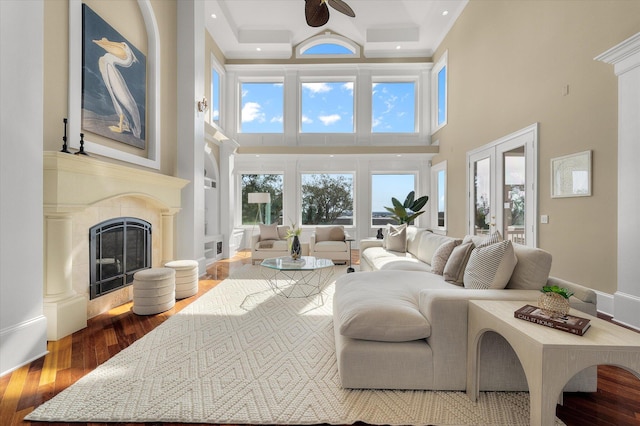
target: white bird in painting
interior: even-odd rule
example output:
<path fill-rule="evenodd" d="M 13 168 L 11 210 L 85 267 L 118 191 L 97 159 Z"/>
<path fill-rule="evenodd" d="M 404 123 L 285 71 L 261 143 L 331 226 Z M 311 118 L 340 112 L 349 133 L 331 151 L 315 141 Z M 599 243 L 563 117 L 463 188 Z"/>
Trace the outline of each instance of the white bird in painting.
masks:
<path fill-rule="evenodd" d="M 99 68 L 103 79 L 111 98 L 115 110 L 119 117 L 119 124 L 116 126 L 108 126 L 111 131 L 119 133 L 130 131 L 136 138 L 140 138 L 141 130 L 140 114 L 136 102 L 129 89 L 124 78 L 116 67 L 116 65 L 122 67 L 129 67 L 138 60 L 126 42 L 113 42 L 103 37 L 101 40 L 94 40 L 92 41 L 108 52 L 99 59 Z"/>

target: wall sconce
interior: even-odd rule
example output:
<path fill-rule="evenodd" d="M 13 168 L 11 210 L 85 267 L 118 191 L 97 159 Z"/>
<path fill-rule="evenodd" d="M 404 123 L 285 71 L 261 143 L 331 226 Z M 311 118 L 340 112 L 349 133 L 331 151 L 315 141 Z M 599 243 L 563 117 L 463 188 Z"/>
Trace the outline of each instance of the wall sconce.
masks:
<path fill-rule="evenodd" d="M 208 108 L 209 106 L 206 97 L 203 97 L 202 100 L 198 100 L 197 103 L 197 108 L 199 112 L 205 112 Z"/>

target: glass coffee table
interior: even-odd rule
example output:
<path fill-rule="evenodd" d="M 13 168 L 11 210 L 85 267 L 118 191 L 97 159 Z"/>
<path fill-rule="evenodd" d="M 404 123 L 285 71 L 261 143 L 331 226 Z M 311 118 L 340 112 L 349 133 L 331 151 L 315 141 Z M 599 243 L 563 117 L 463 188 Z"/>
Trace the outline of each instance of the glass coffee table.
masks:
<path fill-rule="evenodd" d="M 261 263 L 263 273 L 273 292 L 281 295 L 287 298 L 305 298 L 320 295 L 320 304 L 324 304 L 324 299 L 322 291 L 330 279 L 333 275 L 333 268 L 334 264 L 332 260 L 328 259 L 317 258 L 312 256 L 303 256 L 295 261 L 290 257 L 267 258 Z"/>

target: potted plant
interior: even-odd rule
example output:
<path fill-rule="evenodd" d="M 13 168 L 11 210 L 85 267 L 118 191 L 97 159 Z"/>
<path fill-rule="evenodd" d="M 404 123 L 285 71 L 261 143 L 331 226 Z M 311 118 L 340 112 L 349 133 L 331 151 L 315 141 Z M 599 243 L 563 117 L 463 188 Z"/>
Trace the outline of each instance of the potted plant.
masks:
<path fill-rule="evenodd" d="M 570 307 L 569 299 L 574 293 L 566 288 L 562 288 L 556 285 L 552 286 L 544 286 L 541 290 L 542 294 L 539 296 L 538 305 L 542 310 L 546 314 L 553 318 L 558 317 L 565 316 L 569 313 Z"/>
<path fill-rule="evenodd" d="M 423 196 L 415 199 L 415 191 L 411 191 L 405 199 L 404 203 L 402 203 L 396 198 L 392 196 L 392 201 L 393 207 L 384 207 L 392 214 L 391 218 L 395 220 L 400 224 L 404 223 L 408 224 L 414 221 L 419 216 L 425 212 L 420 210 L 424 207 L 428 200 L 428 196 Z"/>
<path fill-rule="evenodd" d="M 297 225 L 292 222 L 290 227 L 287 231 L 286 237 L 289 242 L 289 249 L 292 259 L 295 260 L 299 259 L 301 255 L 301 245 L 299 239 L 300 234 L 301 236 L 301 229 Z"/>

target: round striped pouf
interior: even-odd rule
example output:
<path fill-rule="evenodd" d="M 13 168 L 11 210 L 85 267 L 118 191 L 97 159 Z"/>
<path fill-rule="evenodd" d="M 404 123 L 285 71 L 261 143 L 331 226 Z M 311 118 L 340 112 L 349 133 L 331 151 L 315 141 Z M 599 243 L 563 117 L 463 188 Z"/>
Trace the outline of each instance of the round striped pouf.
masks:
<path fill-rule="evenodd" d="M 136 272 L 134 275 L 133 288 L 133 313 L 140 315 L 150 315 L 160 313 L 171 309 L 175 304 L 175 270 L 171 268 L 151 268 Z"/>
<path fill-rule="evenodd" d="M 171 261 L 165 264 L 165 267 L 175 269 L 175 295 L 176 299 L 183 299 L 197 294 L 198 290 L 198 278 L 199 274 L 198 269 L 198 262 L 194 260 L 174 260 L 176 261 Z"/>

